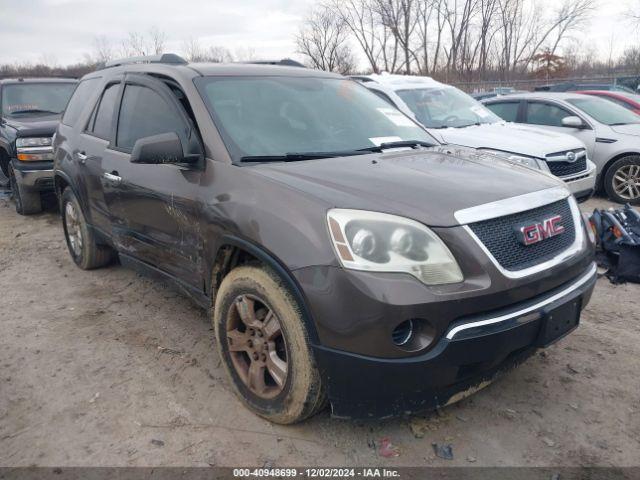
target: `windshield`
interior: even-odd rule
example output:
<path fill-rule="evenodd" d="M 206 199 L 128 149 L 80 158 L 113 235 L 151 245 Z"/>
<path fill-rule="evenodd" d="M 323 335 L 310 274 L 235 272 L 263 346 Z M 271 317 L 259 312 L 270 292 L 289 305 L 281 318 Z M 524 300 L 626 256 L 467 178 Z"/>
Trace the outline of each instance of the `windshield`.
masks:
<path fill-rule="evenodd" d="M 608 125 L 621 125 L 635 123 L 640 123 L 640 117 L 634 113 L 617 104 L 611 102 L 600 98 L 589 97 L 577 98 L 568 99 L 567 101 L 599 122 Z"/>
<path fill-rule="evenodd" d="M 20 84 L 7 84 L 2 87 L 2 97 L 1 102 L 3 115 L 39 114 L 51 113 L 59 114 L 64 110 L 76 86 L 76 83 L 24 83 Z"/>
<path fill-rule="evenodd" d="M 352 80 L 340 79 L 281 77 L 203 77 L 196 79 L 196 84 L 213 118 L 234 161 L 253 156 L 283 156 L 291 153 L 336 152 L 354 151 L 392 142 L 407 140 L 437 143 L 423 128 L 368 90 Z"/>
<path fill-rule="evenodd" d="M 427 88 L 395 91 L 412 111 L 416 115 L 416 119 L 428 128 L 464 127 L 479 124 L 502 122 L 502 120 L 481 104 L 468 95 L 453 87 L 446 87 L 442 88 Z"/>

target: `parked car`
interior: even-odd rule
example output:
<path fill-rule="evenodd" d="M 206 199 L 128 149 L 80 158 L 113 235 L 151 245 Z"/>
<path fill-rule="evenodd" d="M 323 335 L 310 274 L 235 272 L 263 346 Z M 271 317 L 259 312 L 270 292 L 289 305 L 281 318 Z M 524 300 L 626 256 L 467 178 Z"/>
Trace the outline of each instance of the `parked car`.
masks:
<path fill-rule="evenodd" d="M 520 93 L 524 91 L 514 89 L 513 87 L 496 87 L 491 91 L 483 91 L 470 93 L 470 96 L 476 100 L 481 101 L 487 99 L 505 95 L 509 95 L 513 93 Z"/>
<path fill-rule="evenodd" d="M 573 92 L 585 90 L 614 91 L 632 93 L 636 93 L 632 89 L 620 84 L 598 83 L 584 83 L 565 82 L 561 83 L 534 87 L 534 91 L 544 92 L 542 91 L 553 92 Z"/>
<path fill-rule="evenodd" d="M 588 199 L 593 193 L 596 179 L 595 166 L 589 159 L 583 143 L 569 135 L 545 132 L 541 129 L 515 125 L 505 122 L 471 97 L 454 87 L 443 84 L 428 77 L 383 74 L 353 77 L 393 106 L 420 122 L 434 136 L 443 142 L 476 148 L 553 174 L 565 181 L 578 200 Z"/>
<path fill-rule="evenodd" d="M 631 111 L 636 114 L 640 115 L 640 95 L 638 94 L 618 91 L 590 90 L 589 90 L 575 92 L 578 93 L 599 97 L 617 104 Z"/>
<path fill-rule="evenodd" d="M 277 423 L 292 423 L 310 416 L 329 400 L 334 416 L 367 418 L 414 412 L 455 401 L 487 384 L 498 372 L 517 363 L 576 328 L 596 282 L 591 229 L 586 228 L 575 200 L 563 183 L 549 175 L 468 148 L 439 145 L 421 126 L 357 83 L 336 74 L 277 65 L 189 64 L 173 54 L 141 59 L 121 60 L 83 78 L 55 135 L 55 182 L 61 205 L 62 223 L 71 258 L 83 270 L 104 266 L 117 253 L 122 263 L 170 280 L 212 313 L 217 349 L 234 390 L 251 411 Z"/>
<path fill-rule="evenodd" d="M 507 99 L 494 99 L 486 101 L 485 105 L 493 112 L 508 121 L 533 125 L 556 132 L 565 132 L 574 136 L 586 145 L 588 155 L 596 164 L 599 178 L 598 185 L 603 188 L 612 200 L 622 203 L 630 202 L 636 204 L 640 201 L 640 117 L 625 108 L 603 99 L 575 93 L 538 92 L 511 96 Z"/>
<path fill-rule="evenodd" d="M 76 80 L 55 78 L 33 78 L 29 79 L 0 79 L 0 168 L 4 176 L 9 177 L 17 213 L 26 215 L 42 211 L 41 192 L 53 191 L 53 172 L 52 137 L 64 109 L 76 86 Z"/>

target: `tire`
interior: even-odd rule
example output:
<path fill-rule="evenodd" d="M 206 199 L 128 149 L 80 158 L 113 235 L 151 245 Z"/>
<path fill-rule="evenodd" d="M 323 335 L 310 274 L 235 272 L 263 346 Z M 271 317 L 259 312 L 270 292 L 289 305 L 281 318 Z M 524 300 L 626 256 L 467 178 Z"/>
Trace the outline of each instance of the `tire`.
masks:
<path fill-rule="evenodd" d="M 267 269 L 256 266 L 242 266 L 234 269 L 225 277 L 217 293 L 213 315 L 214 328 L 218 350 L 235 393 L 249 409 L 258 415 L 275 423 L 290 424 L 301 421 L 317 413 L 326 404 L 326 398 L 309 344 L 307 332 L 297 302 L 277 275 Z"/>
<path fill-rule="evenodd" d="M 92 230 L 88 226 L 82 210 L 78 201 L 70 187 L 66 187 L 61 198 L 61 213 L 63 228 L 67 245 L 72 258 L 79 267 L 85 270 L 95 269 L 109 264 L 113 258 L 113 250 L 107 246 L 98 244 Z"/>
<path fill-rule="evenodd" d="M 604 180 L 604 188 L 609 198 L 614 201 L 620 203 L 640 204 L 640 156 L 634 155 L 630 155 L 619 159 L 610 166 L 607 171 Z"/>
<path fill-rule="evenodd" d="M 36 191 L 30 191 L 24 187 L 21 183 L 17 181 L 13 168 L 9 167 L 9 176 L 13 199 L 14 199 L 16 212 L 21 215 L 29 215 L 38 213 L 43 210 L 40 192 Z"/>

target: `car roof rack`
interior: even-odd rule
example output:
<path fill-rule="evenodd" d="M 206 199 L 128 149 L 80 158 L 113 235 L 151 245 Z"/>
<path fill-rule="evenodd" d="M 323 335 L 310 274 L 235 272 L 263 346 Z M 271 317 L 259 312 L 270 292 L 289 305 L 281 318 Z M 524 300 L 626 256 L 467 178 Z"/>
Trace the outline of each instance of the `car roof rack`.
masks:
<path fill-rule="evenodd" d="M 288 66 L 306 68 L 303 64 L 299 62 L 289 58 L 278 60 L 259 60 L 243 62 L 238 62 L 241 63 L 248 64 L 265 65 L 269 65 Z"/>
<path fill-rule="evenodd" d="M 131 57 L 109 61 L 104 64 L 104 68 L 110 68 L 124 65 L 148 63 L 154 63 L 178 65 L 184 65 L 188 63 L 186 60 L 178 55 L 170 53 L 165 53 L 165 54 L 146 56 Z"/>

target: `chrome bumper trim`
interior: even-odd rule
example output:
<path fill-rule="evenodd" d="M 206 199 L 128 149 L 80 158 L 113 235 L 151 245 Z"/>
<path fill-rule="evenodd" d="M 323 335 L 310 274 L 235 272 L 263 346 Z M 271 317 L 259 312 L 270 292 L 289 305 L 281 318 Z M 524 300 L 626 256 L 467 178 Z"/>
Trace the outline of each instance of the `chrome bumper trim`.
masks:
<path fill-rule="evenodd" d="M 461 331 L 473 328 L 497 323 L 509 320 L 526 314 L 539 309 L 556 301 L 576 290 L 587 282 L 595 275 L 597 268 L 593 262 L 587 273 L 583 275 L 571 285 L 554 295 L 533 305 L 511 313 L 488 319 L 460 325 L 449 330 L 445 337 L 450 340 Z"/>

